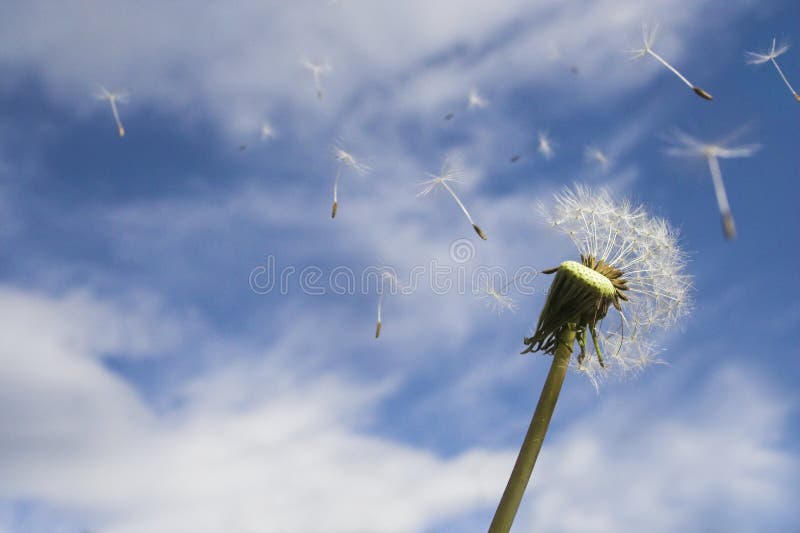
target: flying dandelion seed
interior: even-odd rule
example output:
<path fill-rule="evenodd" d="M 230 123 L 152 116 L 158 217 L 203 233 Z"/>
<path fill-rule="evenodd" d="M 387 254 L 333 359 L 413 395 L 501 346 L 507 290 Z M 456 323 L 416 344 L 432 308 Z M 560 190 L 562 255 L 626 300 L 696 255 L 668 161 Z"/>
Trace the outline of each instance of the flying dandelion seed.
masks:
<path fill-rule="evenodd" d="M 305 60 L 300 63 L 312 73 L 314 81 L 317 97 L 321 102 L 323 99 L 323 93 L 321 83 L 321 76 L 329 73 L 332 71 L 332 67 L 326 63 L 320 64 L 316 64 Z"/>
<path fill-rule="evenodd" d="M 390 289 L 396 289 L 398 285 L 397 277 L 394 273 L 384 269 L 381 273 L 381 283 L 379 287 L 379 297 L 377 307 L 377 320 L 375 334 L 375 339 L 379 338 L 382 327 L 382 304 L 387 283 Z"/>
<path fill-rule="evenodd" d="M 545 131 L 538 134 L 538 151 L 546 158 L 544 159 L 550 160 L 554 156 L 553 143 Z"/>
<path fill-rule="evenodd" d="M 638 49 L 631 50 L 632 59 L 637 59 L 649 55 L 658 61 L 675 75 L 685 84 L 694 91 L 695 94 L 709 101 L 714 99 L 709 93 L 693 84 L 673 66 L 658 54 L 652 50 L 652 46 L 655 41 L 659 28 L 658 24 L 654 25 L 649 31 L 647 24 L 642 24 L 642 31 L 643 47 Z"/>
<path fill-rule="evenodd" d="M 571 366 L 589 375 L 615 368 L 624 371 L 641 368 L 653 361 L 656 346 L 648 339 L 652 334 L 674 325 L 677 319 L 688 312 L 690 280 L 685 273 L 685 255 L 678 245 L 675 232 L 665 220 L 650 217 L 641 207 L 633 207 L 628 201 L 616 202 L 605 190 L 595 191 L 578 186 L 557 193 L 552 208 L 539 207 L 552 228 L 569 236 L 577 250 L 579 256 L 543 273 L 555 275 L 533 336 L 523 339 L 527 347 L 523 353 L 540 351 L 554 357 L 529 428 L 512 472 L 489 529 L 490 533 L 509 532 L 546 434 L 567 370 Z M 618 328 L 607 324 L 606 316 L 612 306 L 616 312 Z M 577 340 L 579 352 L 573 363 L 573 347 Z M 587 348 L 589 335 L 592 344 Z"/>
<path fill-rule="evenodd" d="M 478 297 L 485 300 L 487 305 L 491 310 L 501 314 L 507 310 L 512 312 L 516 312 L 518 307 L 512 298 L 505 293 L 508 287 L 516 281 L 516 277 L 497 290 L 491 279 L 487 276 L 485 283 L 478 294 Z"/>
<path fill-rule="evenodd" d="M 478 93 L 477 89 L 472 88 L 469 95 L 468 102 L 468 109 L 472 110 L 475 109 L 481 109 L 487 107 L 488 101 Z"/>
<path fill-rule="evenodd" d="M 600 165 L 604 171 L 609 167 L 609 159 L 600 149 L 590 146 L 585 149 L 585 159 L 590 162 L 594 162 Z"/>
<path fill-rule="evenodd" d="M 104 87 L 101 87 L 99 92 L 94 95 L 97 100 L 108 100 L 110 104 L 113 116 L 117 125 L 119 136 L 124 138 L 125 131 L 120 119 L 117 107 L 117 103 L 127 103 L 129 100 L 129 96 L 126 91 L 116 92 L 107 91 Z"/>
<path fill-rule="evenodd" d="M 263 142 L 267 142 L 271 139 L 277 138 L 277 133 L 268 122 L 263 122 L 261 126 L 261 139 Z"/>
<path fill-rule="evenodd" d="M 776 58 L 783 54 L 789 49 L 789 45 L 784 43 L 778 46 L 775 38 L 773 37 L 771 49 L 767 52 L 763 53 L 751 52 L 746 52 L 746 62 L 749 64 L 761 64 L 770 61 L 774 66 L 785 84 L 793 95 L 796 101 L 800 102 L 800 95 L 794 89 L 778 64 Z"/>
<path fill-rule="evenodd" d="M 760 145 L 756 144 L 745 145 L 736 147 L 728 147 L 724 145 L 741 132 L 739 130 L 725 140 L 715 143 L 705 143 L 677 129 L 672 136 L 672 141 L 676 145 L 666 151 L 671 155 L 685 157 L 702 157 L 707 160 L 722 221 L 724 235 L 729 240 L 735 238 L 736 234 L 735 222 L 730 209 L 718 159 L 723 158 L 740 158 L 749 157 L 760 149 Z"/>
<path fill-rule="evenodd" d="M 457 182 L 464 172 L 452 157 L 446 158 L 438 175 L 428 174 L 432 179 L 425 181 L 420 184 L 421 189 L 417 196 L 420 197 L 426 196 L 440 187 L 446 189 L 453 197 L 463 212 L 475 231 L 481 239 L 486 240 L 488 239 L 482 230 L 473 220 L 469 212 L 463 203 L 448 183 L 451 182 Z"/>
<path fill-rule="evenodd" d="M 331 217 L 335 219 L 338 208 L 338 184 L 343 170 L 349 168 L 360 175 L 364 175 L 370 171 L 370 167 L 359 161 L 351 154 L 340 147 L 336 146 L 333 148 L 334 157 L 339 163 L 334 181 L 333 192 L 333 201 Z"/>

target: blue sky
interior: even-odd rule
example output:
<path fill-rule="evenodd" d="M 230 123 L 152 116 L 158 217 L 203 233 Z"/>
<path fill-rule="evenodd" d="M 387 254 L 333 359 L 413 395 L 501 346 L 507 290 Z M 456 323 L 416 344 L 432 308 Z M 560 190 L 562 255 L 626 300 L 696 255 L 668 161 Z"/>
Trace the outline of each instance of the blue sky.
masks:
<path fill-rule="evenodd" d="M 481 266 L 547 268 L 576 256 L 568 240 L 543 225 L 535 205 L 570 183 L 604 186 L 679 227 L 694 283 L 692 314 L 658 340 L 663 362 L 625 379 L 610 377 L 596 390 L 582 374 L 570 373 L 514 530 L 560 532 L 791 531 L 800 521 L 795 503 L 800 497 L 800 359 L 800 292 L 794 284 L 800 214 L 796 206 L 798 105 L 770 65 L 746 66 L 744 52 L 769 48 L 773 36 L 796 44 L 800 7 L 792 2 L 537 2 L 309 0 L 294 2 L 241 2 L 229 7 L 185 3 L 79 2 L 67 4 L 7 2 L 0 25 L 0 312 L 7 331 L 0 355 L 0 532 L 483 531 L 487 526 L 510 471 L 549 365 L 545 356 L 519 356 L 542 306 L 549 278 L 536 277 L 532 296 L 511 292 L 519 310 L 497 314 L 469 290 L 434 291 L 429 284 L 431 262 L 469 276 Z M 666 155 L 668 133 L 676 127 L 702 139 L 717 140 L 744 126 L 739 142 L 763 146 L 752 158 L 720 160 L 739 238 L 724 241 L 706 163 Z M 327 282 L 338 267 L 359 274 L 372 265 L 391 265 L 405 286 L 415 265 L 426 271 L 418 288 L 384 297 L 382 335 L 373 339 L 377 298 L 374 286 L 336 295 Z M 481 242 L 445 192 L 417 199 L 418 185 L 450 155 L 462 159 L 465 173 L 456 189 L 489 239 Z M 639 46 L 642 21 L 662 23 L 655 49 L 715 98 L 703 101 L 649 57 L 631 62 L 625 51 Z M 342 175 L 337 219 L 330 219 L 335 143 L 367 162 L 370 173 Z M 249 280 L 272 256 L 278 269 L 295 268 L 288 291 L 254 292 Z M 119 139 L 108 104 L 91 96 L 100 86 L 130 91 L 130 102 L 118 106 L 127 135 Z M 321 102 L 302 60 L 330 63 Z M 308 266 L 320 269 L 325 295 L 303 291 L 298 274 Z M 778 59 L 791 82 L 800 87 L 800 50 L 792 48 Z M 610 157 L 606 170 L 584 159 L 585 147 L 596 146 Z M 548 160 L 535 150 L 542 130 L 554 141 L 554 157 Z M 470 88 L 479 89 L 489 106 L 467 110 Z M 259 132 L 267 120 L 279 136 L 264 143 Z M 468 250 L 467 262 L 452 256 L 455 246 Z"/>

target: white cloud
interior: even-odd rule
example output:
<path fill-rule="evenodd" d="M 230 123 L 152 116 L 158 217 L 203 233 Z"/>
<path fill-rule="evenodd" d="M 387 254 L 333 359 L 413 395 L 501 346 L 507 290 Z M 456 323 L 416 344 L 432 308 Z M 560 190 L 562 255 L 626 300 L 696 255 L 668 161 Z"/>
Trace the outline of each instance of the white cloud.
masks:
<path fill-rule="evenodd" d="M 740 367 L 720 368 L 708 383 L 689 397 L 682 392 L 683 380 L 660 379 L 661 386 L 649 393 L 637 390 L 605 402 L 601 408 L 572 423 L 570 428 L 549 441 L 542 453 L 526 501 L 527 507 L 519 530 L 573 532 L 655 532 L 692 531 L 701 526 L 738 533 L 787 531 L 791 524 L 791 510 L 800 493 L 795 481 L 800 473 L 800 461 L 781 446 L 788 429 L 787 418 L 795 398 L 782 398 Z"/>
<path fill-rule="evenodd" d="M 0 349 L 2 405 L 6 405 L 0 427 L 0 500 L 36 502 L 43 509 L 58 509 L 95 530 L 110 532 L 166 531 L 418 531 L 493 508 L 514 458 L 514 451 L 475 449 L 453 432 L 461 452 L 445 459 L 426 449 L 369 434 L 376 408 L 398 389 L 391 383 L 366 384 L 334 374 L 295 372 L 287 364 L 300 348 L 291 342 L 256 359 L 227 361 L 166 393 L 180 406 L 158 413 L 145 404 L 129 383 L 102 365 L 102 350 L 125 349 L 135 338 L 159 336 L 154 320 L 89 296 L 52 298 L 32 293 L 0 291 L 0 317 L 17 342 Z M 652 387 L 598 397 L 583 417 L 556 426 L 543 451 L 517 525 L 521 531 L 671 531 L 690 528 L 712 511 L 727 531 L 753 531 L 759 523 L 778 528 L 788 520 L 786 511 L 796 497 L 797 461 L 780 449 L 790 402 L 779 398 L 750 374 L 730 366 L 699 392 L 674 402 L 687 377 L 661 379 Z M 481 418 L 478 404 L 464 408 L 484 431 L 505 430 L 498 418 Z M 460 394 L 485 390 L 487 383 L 468 372 Z M 0 521 L 24 526 L 25 520 L 6 508 Z M 205 338 L 205 348 L 226 351 L 221 344 Z M 27 518 L 40 521 L 59 512 L 41 512 Z M 108 330 L 127 329 L 130 336 L 108 336 Z M 501 372 L 494 377 L 502 385 L 509 378 Z"/>
<path fill-rule="evenodd" d="M 170 531 L 410 531 L 495 499 L 510 452 L 467 451 L 447 460 L 427 451 L 368 435 L 361 426 L 384 391 L 361 387 L 337 376 L 298 378 L 268 357 L 252 366 L 231 364 L 175 393 L 185 407 L 159 415 L 151 410 L 128 383 L 105 368 L 98 358 L 102 351 L 136 346 L 139 338 L 158 334 L 158 329 L 130 327 L 141 319 L 92 298 L 52 298 L 15 291 L 0 292 L 0 317 L 16 341 L 1 348 L 0 401 L 14 409 L 4 409 L 0 440 L 1 498 L 13 500 L 27 499 L 81 512 L 90 527 L 109 532 Z M 107 330 L 129 330 L 130 336 L 109 338 Z"/>
<path fill-rule="evenodd" d="M 551 99 L 548 103 L 574 112 L 664 74 L 654 65 L 635 65 L 628 62 L 623 51 L 637 44 L 641 20 L 658 18 L 666 28 L 658 49 L 678 62 L 697 29 L 704 2 L 684 2 L 678 10 L 669 2 L 539 2 L 535 5 L 519 0 L 488 3 L 476 0 L 458 2 L 417 0 L 400 3 L 357 1 L 339 5 L 318 1 L 279 2 L 239 2 L 235 10 L 225 6 L 153 3 L 150 7 L 127 2 L 20 4 L 9 6 L 0 25 L 0 58 L 12 65 L 37 71 L 56 100 L 85 111 L 106 112 L 88 98 L 93 85 L 104 84 L 132 91 L 128 115 L 139 105 L 154 103 L 179 113 L 190 123 L 210 110 L 225 129 L 241 134 L 248 131 L 256 136 L 264 116 L 277 116 L 290 105 L 294 112 L 290 127 L 304 138 L 318 132 L 320 120 L 335 128 L 357 116 L 354 130 L 381 116 L 428 114 L 444 105 L 463 107 L 463 99 L 470 86 L 477 85 L 495 93 L 534 83 L 572 97 Z M 324 79 L 326 100 L 318 103 L 311 78 L 298 62 L 302 58 L 331 62 L 334 72 Z M 716 24 L 737 13 L 740 5 L 715 10 Z M 567 70 L 573 63 L 580 64 L 582 84 Z M 556 46 L 563 60 L 555 61 L 546 52 Z"/>

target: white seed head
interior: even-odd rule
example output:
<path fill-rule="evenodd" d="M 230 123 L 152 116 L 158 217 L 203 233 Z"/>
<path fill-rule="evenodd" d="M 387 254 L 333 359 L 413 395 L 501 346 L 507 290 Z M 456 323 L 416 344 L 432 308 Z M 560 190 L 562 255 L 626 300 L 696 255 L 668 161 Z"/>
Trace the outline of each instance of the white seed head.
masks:
<path fill-rule="evenodd" d="M 789 49 L 789 45 L 786 43 L 782 43 L 778 46 L 776 39 L 773 37 L 771 48 L 767 51 L 762 53 L 756 52 L 746 52 L 746 64 L 761 64 L 773 60 L 783 54 Z"/>
<path fill-rule="evenodd" d="M 726 138 L 716 142 L 704 142 L 682 131 L 675 129 L 668 138 L 674 145 L 667 149 L 667 153 L 671 155 L 683 157 L 696 157 L 737 158 L 750 157 L 762 147 L 758 144 L 749 144 L 737 146 L 728 146 L 729 141 L 738 136 L 742 130 L 738 130 Z"/>
<path fill-rule="evenodd" d="M 598 148 L 592 146 L 588 146 L 585 150 L 584 154 L 587 161 L 591 162 L 595 162 L 599 164 L 603 169 L 607 169 L 609 165 L 609 160 L 607 156 Z"/>
<path fill-rule="evenodd" d="M 477 89 L 472 88 L 469 95 L 468 106 L 469 109 L 480 109 L 484 108 L 488 105 L 488 101 L 478 93 Z"/>
<path fill-rule="evenodd" d="M 327 74 L 332 71 L 332 67 L 327 63 L 322 63 L 318 64 L 305 60 L 301 61 L 301 63 L 305 68 L 312 72 L 312 75 L 316 78 L 323 74 Z"/>
<path fill-rule="evenodd" d="M 493 285 L 490 280 L 487 280 L 485 284 L 480 290 L 478 297 L 486 301 L 487 306 L 492 310 L 500 314 L 507 310 L 515 313 L 518 308 L 518 306 L 510 296 L 504 294 Z"/>
<path fill-rule="evenodd" d="M 463 168 L 458 158 L 452 156 L 445 158 L 438 174 L 427 173 L 431 179 L 424 181 L 419 184 L 421 190 L 417 193 L 417 197 L 423 197 L 444 186 L 445 183 L 452 182 L 458 182 L 463 175 Z"/>
<path fill-rule="evenodd" d="M 277 133 L 268 122 L 263 122 L 261 128 L 261 140 L 266 142 L 272 139 L 277 138 Z"/>
<path fill-rule="evenodd" d="M 642 47 L 640 48 L 629 50 L 632 59 L 637 59 L 645 56 L 652 48 L 657 36 L 660 26 L 658 23 L 651 26 L 643 22 L 642 27 Z"/>
<path fill-rule="evenodd" d="M 334 158 L 340 163 L 350 168 L 360 175 L 364 175 L 372 169 L 369 166 L 355 158 L 352 154 L 337 146 L 338 147 L 334 147 Z"/>
<path fill-rule="evenodd" d="M 538 134 L 538 150 L 545 158 L 549 160 L 554 156 L 553 143 L 545 131 Z"/>
<path fill-rule="evenodd" d="M 591 256 L 621 271 L 629 289 L 624 292 L 628 300 L 620 303 L 620 310 L 609 313 L 598 326 L 598 343 L 607 368 L 625 371 L 635 370 L 652 362 L 656 351 L 650 339 L 657 331 L 669 327 L 688 312 L 690 305 L 689 293 L 691 284 L 689 276 L 685 274 L 686 256 L 678 245 L 676 232 L 665 220 L 650 216 L 642 207 L 635 207 L 627 200 L 615 201 L 605 189 L 594 190 L 581 186 L 574 186 L 556 194 L 552 207 L 540 206 L 540 210 L 552 228 L 569 236 L 582 257 Z M 593 375 L 592 361 L 599 363 L 600 357 L 586 357 L 581 364 L 583 371 Z"/>
<path fill-rule="evenodd" d="M 107 100 L 111 102 L 122 103 L 128 103 L 129 99 L 129 94 L 126 90 L 116 91 L 109 91 L 104 87 L 100 87 L 98 91 L 93 94 L 94 98 L 100 100 Z"/>

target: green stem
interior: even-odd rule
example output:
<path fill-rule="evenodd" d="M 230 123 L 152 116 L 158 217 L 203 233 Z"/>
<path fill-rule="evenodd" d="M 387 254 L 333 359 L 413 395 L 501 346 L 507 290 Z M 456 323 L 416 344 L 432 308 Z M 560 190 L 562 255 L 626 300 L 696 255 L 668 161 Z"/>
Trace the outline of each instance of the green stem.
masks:
<path fill-rule="evenodd" d="M 505 533 L 509 532 L 531 475 L 556 405 L 569 363 L 576 332 L 572 325 L 564 325 L 558 335 L 558 345 L 530 425 L 509 479 L 489 529 L 489 533 Z"/>

